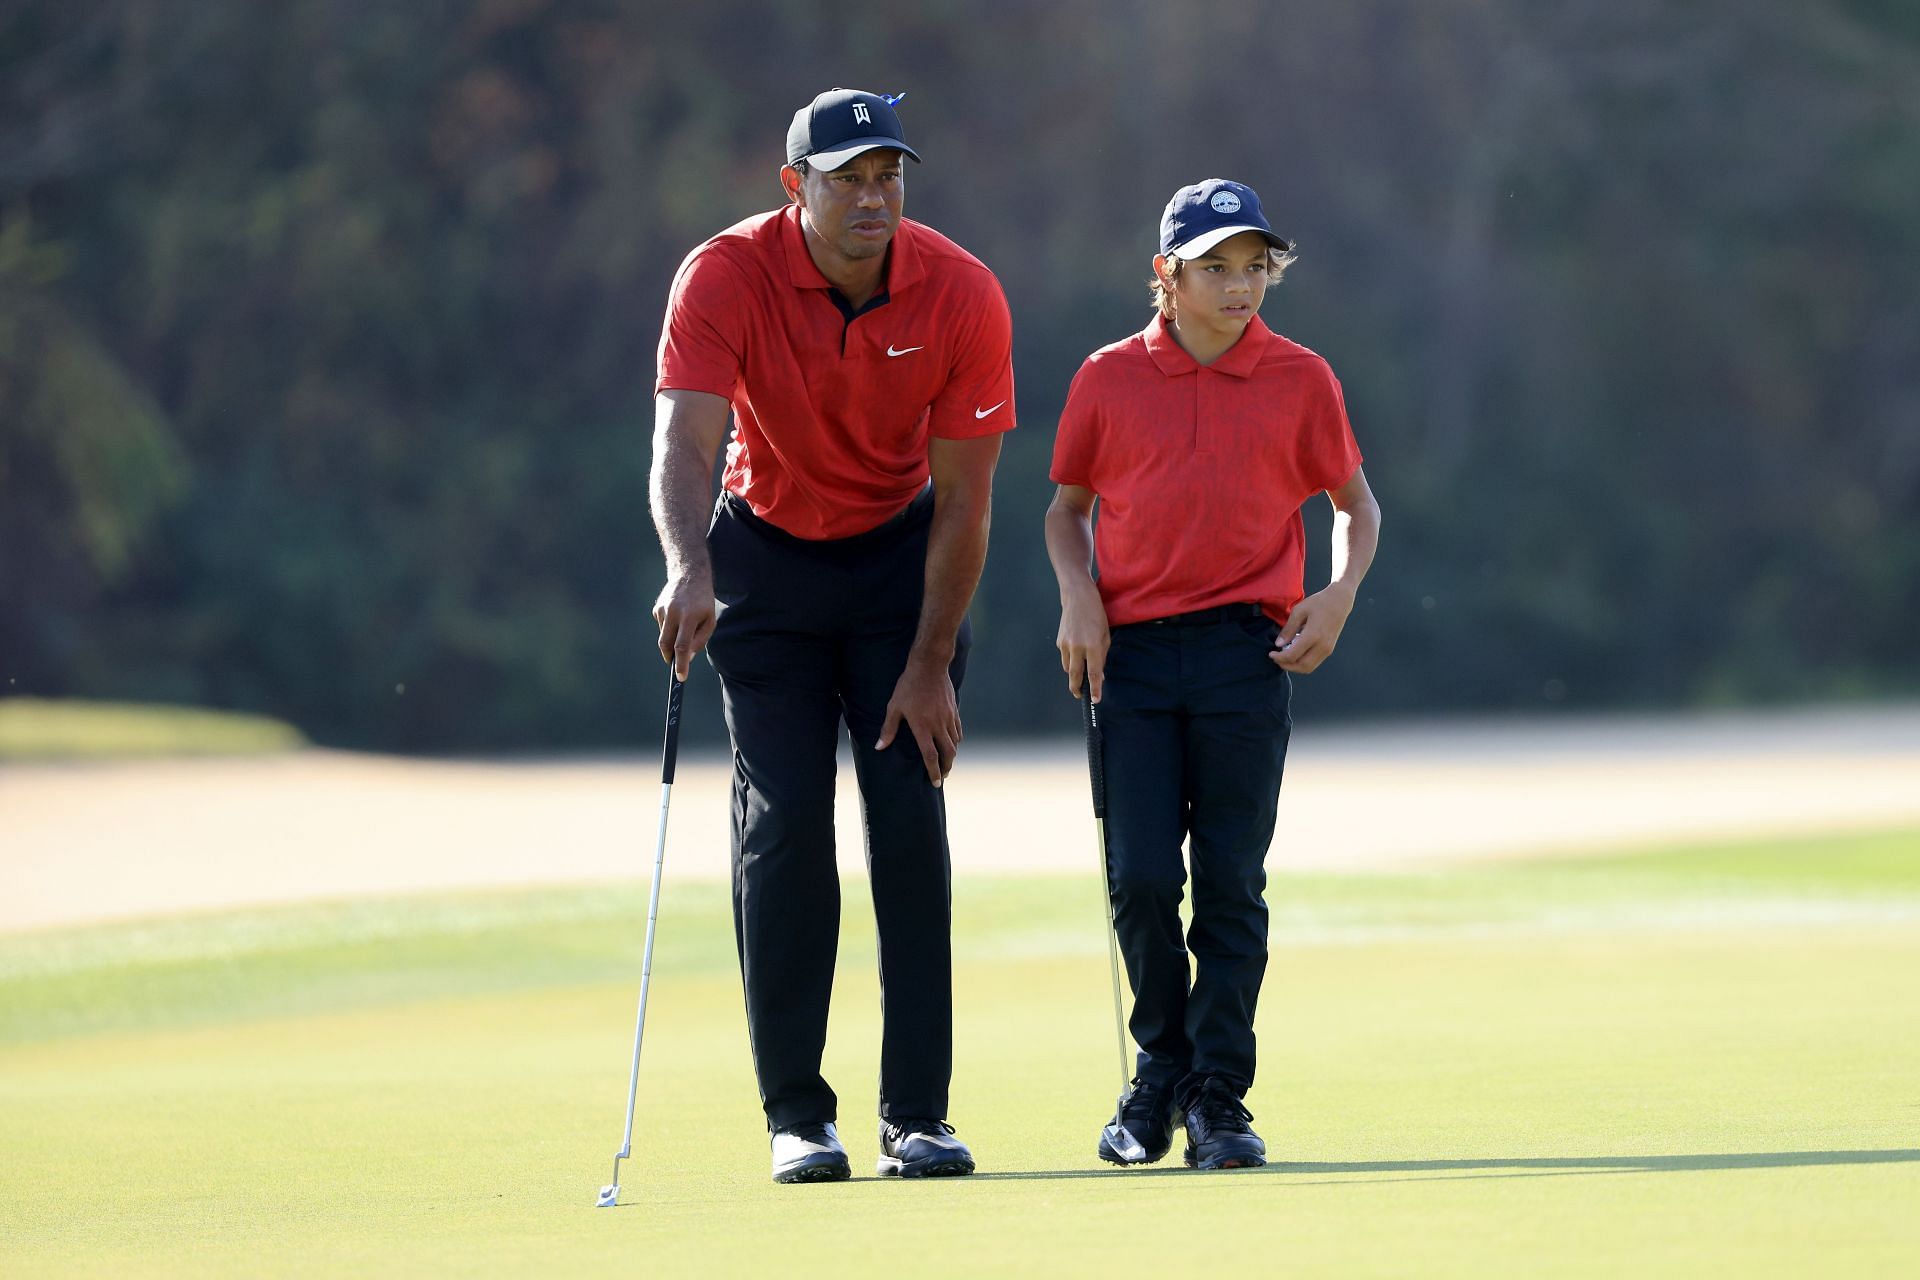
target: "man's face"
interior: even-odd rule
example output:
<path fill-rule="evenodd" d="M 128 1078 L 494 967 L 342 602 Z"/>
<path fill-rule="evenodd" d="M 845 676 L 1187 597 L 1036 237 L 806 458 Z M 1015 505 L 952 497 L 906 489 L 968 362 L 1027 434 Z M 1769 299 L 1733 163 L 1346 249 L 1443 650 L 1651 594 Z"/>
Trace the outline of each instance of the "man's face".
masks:
<path fill-rule="evenodd" d="M 1177 322 L 1184 326 L 1190 325 L 1223 331 L 1243 329 L 1260 307 L 1269 282 L 1268 269 L 1268 241 L 1256 231 L 1246 231 L 1229 238 L 1204 255 L 1187 261 L 1173 290 Z"/>
<path fill-rule="evenodd" d="M 838 255 L 854 261 L 884 255 L 902 216 L 904 190 L 903 153 L 893 148 L 875 148 L 859 154 L 842 167 L 825 173 L 810 168 L 803 176 L 790 168 L 783 170 L 783 181 L 790 198 L 801 205 L 814 232 Z"/>

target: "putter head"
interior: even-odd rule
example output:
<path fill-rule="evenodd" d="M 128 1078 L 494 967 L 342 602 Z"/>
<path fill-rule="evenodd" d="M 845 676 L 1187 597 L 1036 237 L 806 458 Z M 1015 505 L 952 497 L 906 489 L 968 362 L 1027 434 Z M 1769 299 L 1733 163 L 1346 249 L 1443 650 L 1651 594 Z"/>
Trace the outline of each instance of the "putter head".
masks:
<path fill-rule="evenodd" d="M 1105 1127 L 1103 1134 L 1108 1146 L 1123 1160 L 1129 1163 L 1145 1162 L 1147 1155 L 1146 1149 L 1123 1125 L 1117 1122 Z"/>
<path fill-rule="evenodd" d="M 614 1183 L 601 1187 L 596 1203 L 596 1207 L 616 1207 L 620 1188 L 618 1183 Z"/>

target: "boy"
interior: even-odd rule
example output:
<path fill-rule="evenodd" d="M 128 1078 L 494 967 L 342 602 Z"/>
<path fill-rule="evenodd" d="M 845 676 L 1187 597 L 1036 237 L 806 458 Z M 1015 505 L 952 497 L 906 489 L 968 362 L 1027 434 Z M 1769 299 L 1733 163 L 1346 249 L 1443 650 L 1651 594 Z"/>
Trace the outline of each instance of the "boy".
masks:
<path fill-rule="evenodd" d="M 1268 330 L 1256 315 L 1267 290 L 1292 260 L 1291 244 L 1273 232 L 1251 188 L 1217 178 L 1178 190 L 1164 211 L 1151 291 L 1159 314 L 1143 332 L 1093 353 L 1074 379 L 1056 440 L 1051 477 L 1060 486 L 1046 516 L 1047 545 L 1063 598 L 1058 644 L 1070 691 L 1100 704 L 1108 801 L 1107 832 L 1112 917 L 1135 999 L 1129 1025 L 1139 1049 L 1135 1077 L 1115 1117 L 1145 1152 L 1131 1162 L 1102 1135 L 1098 1156 L 1117 1164 L 1154 1162 L 1169 1151 L 1176 1117 L 1185 1119 L 1187 1165 L 1206 1169 L 1260 1166 L 1266 1155 L 1243 1101 L 1255 1075 L 1254 1011 L 1266 963 L 1265 855 L 1272 838 L 1289 730 L 1290 675 L 1313 672 L 1334 649 L 1377 545 L 1380 512 L 1365 480 L 1336 379 L 1320 356 Z M 1324 490 L 1334 504 L 1331 583 L 1305 597 L 1302 502 Z M 1192 925 L 1182 939 L 1183 839 L 1189 841 L 1193 883 Z"/>

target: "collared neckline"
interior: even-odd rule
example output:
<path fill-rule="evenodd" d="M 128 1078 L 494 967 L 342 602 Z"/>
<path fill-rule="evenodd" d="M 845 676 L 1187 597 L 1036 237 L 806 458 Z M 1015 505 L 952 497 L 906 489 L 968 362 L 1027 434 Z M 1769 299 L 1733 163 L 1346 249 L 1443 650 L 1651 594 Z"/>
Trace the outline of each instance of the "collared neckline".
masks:
<path fill-rule="evenodd" d="M 1205 369 L 1244 379 L 1254 371 L 1272 335 L 1257 313 L 1250 320 L 1240 339 L 1210 365 L 1202 366 L 1178 341 L 1163 316 L 1157 315 L 1144 332 L 1145 345 L 1150 356 L 1163 375 L 1173 377 Z"/>
<path fill-rule="evenodd" d="M 789 204 L 782 209 L 783 228 L 780 241 L 787 265 L 789 282 L 794 288 L 832 289 L 836 287 L 821 272 L 808 250 L 799 205 Z M 903 217 L 889 246 L 888 258 L 878 292 L 893 295 L 922 278 L 926 271 L 909 221 Z"/>

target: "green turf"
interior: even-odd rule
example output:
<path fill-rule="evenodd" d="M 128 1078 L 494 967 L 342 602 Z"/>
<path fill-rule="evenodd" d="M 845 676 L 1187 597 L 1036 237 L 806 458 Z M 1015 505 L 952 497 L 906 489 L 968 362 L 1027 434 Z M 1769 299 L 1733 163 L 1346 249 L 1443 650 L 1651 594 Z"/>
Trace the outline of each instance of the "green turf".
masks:
<path fill-rule="evenodd" d="M 54 761 L 190 755 L 248 755 L 276 752 L 304 745 L 304 739 L 294 727 L 265 717 L 192 708 L 82 701 L 58 701 L 12 697 L 0 699 L 0 761 Z"/>
<path fill-rule="evenodd" d="M 1090 1153 L 1117 1083 L 1097 887 L 1089 878 L 961 881 L 955 890 L 958 1054 L 952 1115 L 983 1161 L 974 1180 L 781 1188 L 768 1183 L 722 889 L 668 882 L 635 1139 L 621 1209 L 591 1208 L 620 1133 L 644 897 L 636 888 L 342 904 L 0 938 L 0 1275 L 1056 1274 L 1113 1276 L 1147 1266 L 1183 1275 L 1224 1251 L 1239 1270 L 1337 1275 L 1897 1274 L 1920 1247 L 1920 831 L 1410 876 L 1275 877 L 1275 948 L 1261 1013 L 1262 1077 L 1249 1101 L 1277 1160 L 1266 1170 L 1204 1176 L 1169 1167 L 1110 1173 Z M 877 1025 L 870 918 L 852 881 L 828 1060 L 858 1172 L 870 1170 Z"/>

